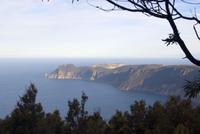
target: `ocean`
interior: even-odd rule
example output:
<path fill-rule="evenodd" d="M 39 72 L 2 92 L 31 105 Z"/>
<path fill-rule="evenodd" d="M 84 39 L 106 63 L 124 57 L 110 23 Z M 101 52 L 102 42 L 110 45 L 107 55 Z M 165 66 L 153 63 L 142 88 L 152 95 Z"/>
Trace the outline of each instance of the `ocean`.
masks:
<path fill-rule="evenodd" d="M 19 96 L 22 96 L 25 92 L 30 83 L 34 83 L 38 89 L 37 102 L 41 102 L 43 107 L 46 112 L 52 112 L 57 109 L 60 111 L 62 117 L 65 117 L 68 109 L 67 104 L 68 100 L 72 100 L 74 98 L 79 98 L 84 91 L 89 98 L 86 105 L 86 109 L 91 113 L 97 111 L 101 112 L 102 116 L 106 119 L 110 118 L 114 114 L 117 109 L 122 111 L 129 110 L 130 105 L 134 103 L 134 101 L 139 100 L 145 100 L 148 105 L 152 105 L 156 101 L 165 102 L 168 97 L 164 96 L 140 92 L 126 91 L 122 91 L 111 86 L 103 83 L 97 83 L 88 81 L 74 80 L 52 80 L 45 78 L 45 74 L 54 71 L 60 64 L 74 64 L 78 66 L 83 66 L 95 64 L 108 63 L 140 64 L 183 64 L 175 61 L 169 60 L 157 60 L 147 59 L 149 60 L 133 59 L 55 59 L 0 59 L 0 118 L 5 118 L 5 116 L 10 114 L 10 112 L 14 109 L 16 105 L 19 100 Z"/>

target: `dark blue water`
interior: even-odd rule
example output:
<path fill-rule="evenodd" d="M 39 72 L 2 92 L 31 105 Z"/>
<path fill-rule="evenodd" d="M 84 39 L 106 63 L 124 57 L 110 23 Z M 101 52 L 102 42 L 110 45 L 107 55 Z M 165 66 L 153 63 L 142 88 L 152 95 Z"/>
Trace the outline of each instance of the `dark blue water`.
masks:
<path fill-rule="evenodd" d="M 35 84 L 38 89 L 37 101 L 41 102 L 45 111 L 50 112 L 56 109 L 59 109 L 63 118 L 66 114 L 67 108 L 67 101 L 74 98 L 80 98 L 82 91 L 84 91 L 89 97 L 89 99 L 86 106 L 89 112 L 100 111 L 104 118 L 109 118 L 117 109 L 122 111 L 129 110 L 129 106 L 136 100 L 145 100 L 147 104 L 151 104 L 158 100 L 164 102 L 167 98 L 163 96 L 137 92 L 125 91 L 121 91 L 109 85 L 101 83 L 90 82 L 86 81 L 74 80 L 50 80 L 45 78 L 45 73 L 53 71 L 57 66 L 61 64 L 72 63 L 78 65 L 88 65 L 98 63 L 129 63 L 129 60 L 118 61 L 112 60 L 104 61 L 106 60 L 94 60 L 55 59 L 0 59 L 0 118 L 3 118 L 13 110 L 20 96 L 24 94 L 26 88 L 31 82 Z"/>

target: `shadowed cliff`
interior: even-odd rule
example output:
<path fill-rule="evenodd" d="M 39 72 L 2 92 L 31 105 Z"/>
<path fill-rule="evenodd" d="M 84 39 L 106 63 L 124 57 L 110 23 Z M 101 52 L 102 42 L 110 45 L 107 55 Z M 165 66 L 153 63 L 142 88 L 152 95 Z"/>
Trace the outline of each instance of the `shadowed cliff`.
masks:
<path fill-rule="evenodd" d="M 45 76 L 50 79 L 63 79 L 86 80 L 105 83 L 109 84 L 113 86 L 122 90 L 126 90 L 143 91 L 149 92 L 166 95 L 183 95 L 183 87 L 185 83 L 185 80 L 190 80 L 194 79 L 198 76 L 199 68 L 195 66 L 187 65 L 173 65 L 165 66 L 157 64 L 141 65 L 135 65 L 113 64 L 101 64 L 89 66 L 84 66 L 78 67 L 74 65 L 68 64 L 59 66 L 56 70 L 50 73 Z"/>

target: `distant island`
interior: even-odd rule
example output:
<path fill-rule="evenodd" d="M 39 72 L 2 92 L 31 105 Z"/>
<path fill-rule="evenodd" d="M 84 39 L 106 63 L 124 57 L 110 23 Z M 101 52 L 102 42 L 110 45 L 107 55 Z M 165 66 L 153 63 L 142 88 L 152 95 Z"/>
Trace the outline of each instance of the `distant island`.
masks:
<path fill-rule="evenodd" d="M 189 65 L 168 65 L 166 66 L 158 64 L 136 65 L 114 64 L 97 64 L 90 66 L 76 66 L 72 64 L 68 64 L 64 65 L 61 65 L 54 71 L 45 75 L 49 79 L 62 79 L 79 80 L 83 80 L 99 82 L 106 83 L 111 85 L 122 90 L 127 90 L 142 91 L 159 94 L 164 95 L 183 95 L 183 87 L 186 80 L 190 80 L 194 79 L 198 77 L 200 68 L 195 66 Z"/>

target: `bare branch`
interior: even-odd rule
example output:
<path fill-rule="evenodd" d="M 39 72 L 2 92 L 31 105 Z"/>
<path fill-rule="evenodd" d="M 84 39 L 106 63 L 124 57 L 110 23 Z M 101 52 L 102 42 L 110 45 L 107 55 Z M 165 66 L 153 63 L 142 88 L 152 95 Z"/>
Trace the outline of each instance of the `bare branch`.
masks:
<path fill-rule="evenodd" d="M 114 7 L 113 5 L 113 8 L 107 9 L 100 7 L 102 6 L 95 5 L 89 2 L 89 0 L 87 0 L 88 5 L 89 5 L 96 8 L 101 10 L 104 11 L 116 11 L 117 10 L 115 5 Z"/>
<path fill-rule="evenodd" d="M 169 34 L 169 37 L 163 40 L 167 45 L 176 44 L 178 44 L 186 56 L 186 58 L 190 60 L 194 65 L 200 66 L 200 60 L 196 59 L 191 53 L 188 49 L 185 43 L 181 37 L 180 36 L 179 31 L 176 25 L 176 20 L 181 19 L 185 20 L 194 21 L 195 23 L 193 26 L 193 28 L 197 38 L 200 40 L 200 35 L 199 35 L 197 30 L 196 25 L 200 24 L 200 20 L 199 20 L 196 12 L 195 10 L 195 15 L 191 16 L 187 16 L 185 15 L 180 11 L 176 8 L 176 0 L 105 0 L 112 5 L 113 5 L 113 8 L 109 9 L 104 9 L 103 7 L 90 4 L 92 6 L 96 8 L 100 9 L 104 11 L 109 11 L 122 10 L 131 12 L 136 13 L 134 12 L 142 13 L 148 16 L 154 16 L 152 17 L 163 19 L 168 21 L 170 26 L 171 26 L 173 33 Z M 197 5 L 195 4 L 200 4 L 200 2 L 192 2 L 188 0 L 181 0 L 183 3 L 188 4 Z"/>
<path fill-rule="evenodd" d="M 200 39 L 200 37 L 197 31 L 196 26 L 197 25 L 200 23 L 197 23 L 193 25 L 193 28 L 198 39 L 199 41 Z"/>

